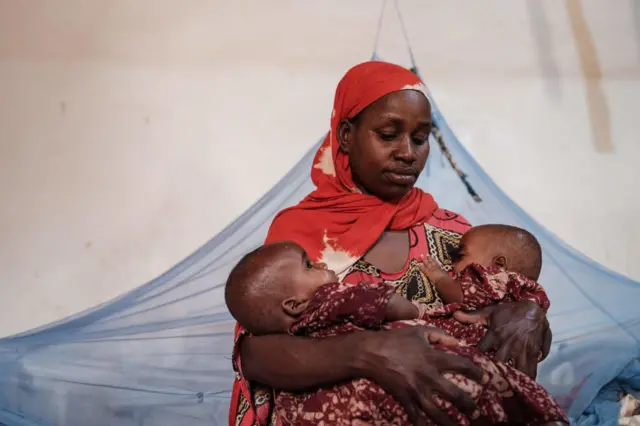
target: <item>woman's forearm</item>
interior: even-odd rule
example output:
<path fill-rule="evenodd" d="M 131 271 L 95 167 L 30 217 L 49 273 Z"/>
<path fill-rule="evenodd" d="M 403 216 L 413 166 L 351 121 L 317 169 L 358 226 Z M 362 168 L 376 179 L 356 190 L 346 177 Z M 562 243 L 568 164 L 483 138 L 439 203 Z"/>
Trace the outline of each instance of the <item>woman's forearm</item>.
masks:
<path fill-rule="evenodd" d="M 259 382 L 271 387 L 291 391 L 297 391 L 367 375 L 363 367 L 367 364 L 363 360 L 367 337 L 374 333 L 366 331 L 321 339 L 313 339 L 282 334 L 248 337 L 241 343 L 240 351 L 243 374 L 249 380 Z"/>

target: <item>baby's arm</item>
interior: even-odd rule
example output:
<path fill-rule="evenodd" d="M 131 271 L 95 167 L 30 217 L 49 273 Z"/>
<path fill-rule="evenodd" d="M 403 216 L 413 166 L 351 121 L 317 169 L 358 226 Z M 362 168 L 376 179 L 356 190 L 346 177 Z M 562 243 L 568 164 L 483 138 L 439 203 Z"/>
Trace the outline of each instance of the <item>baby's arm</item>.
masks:
<path fill-rule="evenodd" d="M 438 294 L 445 304 L 456 303 L 462 303 L 464 298 L 461 284 L 452 278 L 444 271 L 436 260 L 430 257 L 423 257 L 422 261 L 421 268 L 425 274 L 434 285 Z"/>
<path fill-rule="evenodd" d="M 443 299 L 447 304 L 446 298 L 451 296 L 453 291 L 460 291 L 458 295 L 453 297 L 459 297 L 462 309 L 469 310 L 477 309 L 502 302 L 513 302 L 527 300 L 535 302 L 546 312 L 549 307 L 549 301 L 544 290 L 541 285 L 519 274 L 492 267 L 487 268 L 477 264 L 471 264 L 464 269 L 458 277 L 457 281 L 452 280 L 447 284 L 446 279 L 436 280 L 435 284 Z M 455 290 L 453 288 L 452 283 L 456 283 Z"/>
<path fill-rule="evenodd" d="M 356 285 L 334 283 L 324 286 L 317 291 L 306 310 L 294 324 L 289 333 L 300 335 L 308 335 L 316 330 L 326 330 L 336 326 L 353 326 L 365 329 L 378 329 L 385 320 L 386 309 L 393 290 L 391 287 L 383 285 L 374 285 L 363 282 Z"/>

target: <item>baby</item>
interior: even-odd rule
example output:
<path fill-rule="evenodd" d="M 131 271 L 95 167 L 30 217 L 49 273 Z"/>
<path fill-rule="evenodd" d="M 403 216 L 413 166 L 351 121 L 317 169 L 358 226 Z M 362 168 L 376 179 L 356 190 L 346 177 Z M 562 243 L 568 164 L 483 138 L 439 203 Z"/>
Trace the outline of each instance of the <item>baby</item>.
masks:
<path fill-rule="evenodd" d="M 546 312 L 551 304 L 543 288 L 536 281 L 540 275 L 542 263 L 542 253 L 540 245 L 536 238 L 526 230 L 506 225 L 483 225 L 471 229 L 465 233 L 460 242 L 458 251 L 452 255 L 454 278 L 450 277 L 433 258 L 423 258 L 422 270 L 434 285 L 445 305 L 425 310 L 422 316 L 428 316 L 432 325 L 442 329 L 452 336 L 460 340 L 463 345 L 476 346 L 487 331 L 483 324 L 463 324 L 452 317 L 456 311 L 471 311 L 494 304 L 523 300 L 529 300 L 537 304 Z"/>
<path fill-rule="evenodd" d="M 445 309 L 435 310 L 435 322 L 431 316 L 432 312 L 397 295 L 390 286 L 364 283 L 354 286 L 339 284 L 337 276 L 324 265 L 312 263 L 302 248 L 293 243 L 283 242 L 264 246 L 244 257 L 230 274 L 225 291 L 227 306 L 237 321 L 255 335 L 287 332 L 291 334 L 317 338 L 363 330 L 374 330 L 423 325 L 431 326 L 440 322 L 456 322 Z M 495 361 L 471 346 L 456 345 L 456 340 L 435 333 L 426 336 L 437 349 L 466 357 L 484 370 L 486 380 L 479 384 L 457 374 L 446 374 L 447 378 L 469 394 L 476 402 L 478 409 L 471 417 L 465 416 L 449 403 L 434 395 L 435 402 L 459 424 L 478 424 L 515 423 L 517 419 L 526 419 L 525 424 L 568 423 L 561 410 L 544 389 L 527 376 L 507 365 Z M 285 424 L 314 425 L 321 421 L 327 424 L 349 425 L 356 420 L 371 424 L 411 425 L 409 419 L 402 407 L 376 384 L 366 379 L 355 380 L 310 392 L 276 392 L 275 406 Z M 425 261 L 425 270 L 451 298 L 461 305 L 474 305 L 465 294 L 475 294 L 463 272 L 480 266 L 472 262 L 460 271 L 463 279 L 459 281 L 445 280 L 446 274 L 433 262 Z M 474 262 L 485 260 L 471 255 L 470 248 L 476 245 L 472 234 L 461 250 L 461 263 L 465 257 Z M 514 291 L 513 299 L 528 298 L 534 293 Z M 483 240 L 497 233 L 480 230 L 477 239 Z M 506 266 L 517 265 L 515 257 L 504 255 Z M 497 284 L 496 294 L 506 294 L 506 287 Z M 491 294 L 491 304 L 498 300 L 491 290 L 484 293 Z M 492 263 L 488 263 L 487 270 L 494 274 Z M 457 332 L 466 328 L 460 323 Z M 481 278 L 473 282 L 483 284 Z"/>

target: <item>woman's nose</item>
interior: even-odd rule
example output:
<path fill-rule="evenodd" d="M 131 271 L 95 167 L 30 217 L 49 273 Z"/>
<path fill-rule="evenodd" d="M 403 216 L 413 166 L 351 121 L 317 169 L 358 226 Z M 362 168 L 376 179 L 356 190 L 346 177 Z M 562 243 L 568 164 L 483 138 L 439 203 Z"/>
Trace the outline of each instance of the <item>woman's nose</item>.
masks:
<path fill-rule="evenodd" d="M 407 137 L 401 139 L 396 147 L 394 154 L 396 158 L 402 161 L 410 163 L 414 162 L 416 158 L 415 155 L 414 148 L 411 141 L 411 137 Z"/>
<path fill-rule="evenodd" d="M 322 269 L 327 269 L 327 264 L 325 263 L 318 263 L 317 262 L 316 267 Z"/>

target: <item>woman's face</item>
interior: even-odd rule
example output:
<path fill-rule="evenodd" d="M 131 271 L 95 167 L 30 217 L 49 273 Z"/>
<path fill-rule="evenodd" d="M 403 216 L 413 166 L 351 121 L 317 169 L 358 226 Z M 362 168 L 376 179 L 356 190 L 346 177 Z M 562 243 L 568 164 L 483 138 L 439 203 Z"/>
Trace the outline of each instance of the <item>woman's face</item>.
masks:
<path fill-rule="evenodd" d="M 341 148 L 348 156 L 354 182 L 361 191 L 375 196 L 386 201 L 394 201 L 407 194 L 414 185 L 425 165 L 430 150 L 428 139 L 432 127 L 431 107 L 426 97 L 420 92 L 412 90 L 403 90 L 386 95 L 364 109 L 353 122 L 343 121 L 339 127 L 337 136 Z"/>

